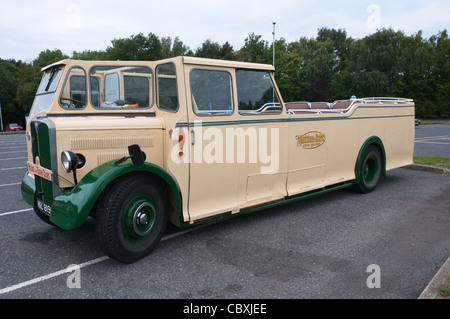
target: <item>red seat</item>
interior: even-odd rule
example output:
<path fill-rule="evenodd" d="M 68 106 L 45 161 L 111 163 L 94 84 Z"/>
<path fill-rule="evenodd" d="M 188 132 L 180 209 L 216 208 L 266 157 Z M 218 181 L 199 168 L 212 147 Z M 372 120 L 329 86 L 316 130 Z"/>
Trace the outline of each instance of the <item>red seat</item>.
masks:
<path fill-rule="evenodd" d="M 309 102 L 288 102 L 290 103 L 286 103 L 286 109 L 289 110 L 298 110 L 309 109 L 310 107 L 310 106 Z"/>
<path fill-rule="evenodd" d="M 329 108 L 329 103 L 323 102 L 312 102 L 311 105 L 311 109 L 329 109 L 330 107 Z"/>
<path fill-rule="evenodd" d="M 336 102 L 332 105 L 332 109 L 346 109 L 350 106 L 351 102 L 352 101 L 338 101 Z"/>

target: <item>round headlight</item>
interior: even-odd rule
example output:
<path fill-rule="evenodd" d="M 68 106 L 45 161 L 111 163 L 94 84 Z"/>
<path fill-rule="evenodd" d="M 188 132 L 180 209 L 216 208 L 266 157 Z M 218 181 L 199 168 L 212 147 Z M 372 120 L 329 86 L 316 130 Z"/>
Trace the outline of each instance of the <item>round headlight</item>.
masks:
<path fill-rule="evenodd" d="M 69 172 L 77 168 L 79 161 L 79 159 L 77 155 L 72 152 L 68 151 L 63 151 L 61 154 L 61 161 L 63 168 L 66 172 Z"/>

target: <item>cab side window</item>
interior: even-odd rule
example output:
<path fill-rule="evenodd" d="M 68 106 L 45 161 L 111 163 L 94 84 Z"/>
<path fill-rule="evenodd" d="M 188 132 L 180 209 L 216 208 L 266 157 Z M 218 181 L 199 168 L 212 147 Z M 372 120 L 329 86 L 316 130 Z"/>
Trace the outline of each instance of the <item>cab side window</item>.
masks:
<path fill-rule="evenodd" d="M 118 73 L 111 73 L 105 75 L 105 101 L 111 101 L 111 102 L 120 100 L 119 81 L 119 77 Z"/>
<path fill-rule="evenodd" d="M 249 70 L 237 70 L 236 75 L 238 102 L 239 113 L 244 115 L 247 114 L 276 114 L 281 113 L 282 108 L 272 82 L 269 73 L 265 71 Z"/>
<path fill-rule="evenodd" d="M 167 111 L 174 112 L 178 110 L 179 106 L 176 71 L 175 66 L 173 63 L 160 64 L 156 69 L 157 83 L 157 103 L 159 108 Z"/>
<path fill-rule="evenodd" d="M 100 84 L 99 79 L 100 78 L 91 76 L 90 78 L 91 98 L 91 102 L 94 107 L 99 107 L 100 103 Z"/>
<path fill-rule="evenodd" d="M 212 70 L 193 69 L 190 74 L 191 94 L 193 110 L 198 116 L 225 115 L 231 115 L 233 112 L 232 85 L 231 76 L 228 72 Z"/>
<path fill-rule="evenodd" d="M 108 109 L 150 108 L 153 103 L 153 73 L 150 68 L 142 66 L 98 66 L 92 68 L 90 72 L 91 102 L 94 107 L 107 110 Z"/>
<path fill-rule="evenodd" d="M 142 105 L 150 105 L 150 98 L 148 93 L 150 89 L 150 82 L 148 78 L 140 76 L 131 75 L 124 76 L 124 94 L 125 100 L 132 104 Z"/>
<path fill-rule="evenodd" d="M 86 83 L 86 74 L 84 70 L 80 67 L 72 67 L 69 72 L 60 98 L 60 104 L 63 108 L 70 109 L 81 109 L 85 107 L 87 102 Z"/>

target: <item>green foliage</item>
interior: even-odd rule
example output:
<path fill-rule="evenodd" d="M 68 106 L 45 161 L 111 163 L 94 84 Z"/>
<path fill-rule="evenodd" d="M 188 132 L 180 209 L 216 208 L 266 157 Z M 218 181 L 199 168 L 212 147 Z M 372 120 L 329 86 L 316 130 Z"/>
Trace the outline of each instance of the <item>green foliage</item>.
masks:
<path fill-rule="evenodd" d="M 261 39 L 263 37 L 260 35 L 256 35 L 253 33 L 245 39 L 245 43 L 243 47 L 237 52 L 237 60 L 245 62 L 260 63 L 264 63 L 268 64 L 272 63 L 272 51 L 269 50 L 269 47 L 267 42 Z"/>
<path fill-rule="evenodd" d="M 106 55 L 108 60 L 132 60 L 136 61 L 157 60 L 162 59 L 163 56 L 162 51 L 163 48 L 160 39 L 152 33 L 145 37 L 142 33 L 136 35 L 132 35 L 130 38 L 122 39 L 116 39 L 112 40 L 112 46 L 107 48 Z"/>
<path fill-rule="evenodd" d="M 414 163 L 419 164 L 432 166 L 446 168 L 450 168 L 450 158 L 420 155 L 414 155 Z"/>
<path fill-rule="evenodd" d="M 373 96 L 387 96 L 413 98 L 416 103 L 416 117 L 421 118 L 450 118 L 450 40 L 446 29 L 428 39 L 423 38 L 421 30 L 410 37 L 399 31 L 384 29 L 358 40 L 349 38 L 345 30 L 320 28 L 315 39 L 302 37 L 297 41 L 288 43 L 282 38 L 275 41 L 276 72 L 275 77 L 284 101 L 330 101 L 349 98 L 353 95 L 360 97 Z M 159 37 L 152 33 L 145 35 L 141 33 L 122 39 L 114 39 L 105 51 L 93 51 L 73 52 L 71 58 L 83 60 L 156 60 L 183 55 L 258 63 L 273 64 L 273 46 L 253 32 L 247 37 L 242 48 L 235 50 L 228 42 L 221 44 L 210 39 L 205 40 L 194 52 L 178 38 Z M 42 51 L 32 63 L 12 60 L 0 60 L 0 98 L 4 122 L 23 122 L 30 109 L 42 75 L 41 68 L 68 57 L 60 49 Z"/>
<path fill-rule="evenodd" d="M 18 84 L 18 69 L 16 65 L 11 61 L 0 60 L 0 99 L 2 115 L 3 122 L 4 128 L 7 123 L 16 122 L 17 111 L 15 106 L 14 99 Z"/>

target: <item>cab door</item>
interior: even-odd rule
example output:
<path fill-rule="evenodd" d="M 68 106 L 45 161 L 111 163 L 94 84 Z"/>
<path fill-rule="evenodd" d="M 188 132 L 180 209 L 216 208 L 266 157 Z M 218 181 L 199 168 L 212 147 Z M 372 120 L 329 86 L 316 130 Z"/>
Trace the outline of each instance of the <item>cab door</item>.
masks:
<path fill-rule="evenodd" d="M 246 160 L 239 167 L 239 184 L 241 188 L 238 199 L 241 208 L 251 207 L 284 198 L 286 194 L 286 180 L 285 163 L 287 151 L 285 143 L 285 136 L 286 126 L 283 121 L 284 117 L 281 97 L 274 84 L 274 79 L 269 69 L 237 69 L 236 74 L 236 80 L 239 120 L 239 129 L 236 133 L 237 139 L 241 141 L 240 152 L 245 152 Z"/>
<path fill-rule="evenodd" d="M 236 129 L 238 125 L 234 94 L 235 90 L 233 82 L 234 69 L 209 66 L 191 65 L 185 64 L 185 73 L 186 93 L 188 109 L 188 122 L 189 146 L 190 151 L 189 212 L 190 220 L 192 221 L 224 213 L 238 211 L 238 195 L 239 189 L 238 185 L 239 169 L 234 161 L 227 157 L 227 153 L 234 151 L 227 148 L 227 131 Z"/>

